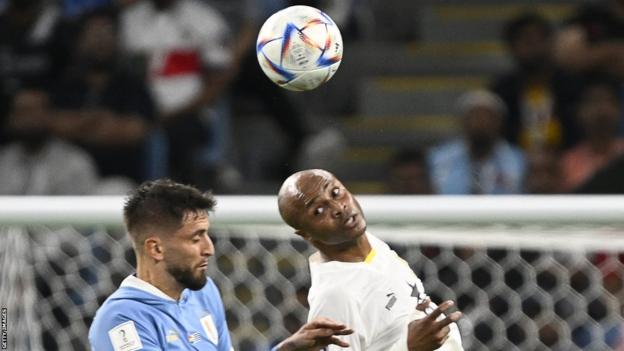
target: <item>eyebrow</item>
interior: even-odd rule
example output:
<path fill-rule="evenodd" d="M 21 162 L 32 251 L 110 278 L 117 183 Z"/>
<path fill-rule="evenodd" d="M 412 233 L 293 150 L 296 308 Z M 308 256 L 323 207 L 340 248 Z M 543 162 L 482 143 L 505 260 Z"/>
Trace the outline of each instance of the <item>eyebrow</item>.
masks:
<path fill-rule="evenodd" d="M 317 196 L 313 197 L 314 198 L 307 200 L 309 201 L 304 202 L 305 208 L 309 208 L 315 201 L 318 197 L 319 196 Z"/>
<path fill-rule="evenodd" d="M 309 208 L 315 201 L 319 196 L 317 195 L 307 201 L 304 202 L 305 208 Z M 334 182 L 330 181 L 325 184 L 322 189 L 323 191 L 323 192 Z"/>
<path fill-rule="evenodd" d="M 192 232 L 190 236 L 193 237 L 193 236 L 201 234 L 205 232 L 209 232 L 207 231 L 209 230 L 202 228 L 197 230 L 193 232 Z"/>

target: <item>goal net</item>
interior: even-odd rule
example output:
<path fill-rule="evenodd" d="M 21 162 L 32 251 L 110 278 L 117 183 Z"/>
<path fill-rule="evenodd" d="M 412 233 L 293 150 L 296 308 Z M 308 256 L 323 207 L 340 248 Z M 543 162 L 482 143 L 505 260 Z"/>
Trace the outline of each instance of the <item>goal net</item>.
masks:
<path fill-rule="evenodd" d="M 425 288 L 434 301 L 453 299 L 464 314 L 460 325 L 466 350 L 610 350 L 624 347 L 624 197 L 414 197 L 364 196 L 359 198 L 369 222 L 369 231 L 385 240 L 405 259 L 424 282 Z M 0 307 L 6 311 L 7 323 L 3 331 L 9 350 L 88 350 L 87 332 L 95 312 L 105 299 L 133 269 L 135 260 L 130 243 L 121 224 L 122 198 L 47 198 L 0 198 Z M 279 220 L 274 197 L 220 197 L 216 213 L 212 218 L 211 235 L 215 243 L 216 254 L 208 272 L 221 290 L 235 349 L 242 351 L 263 351 L 297 329 L 307 318 L 306 297 L 309 281 L 307 257 L 314 251 Z"/>

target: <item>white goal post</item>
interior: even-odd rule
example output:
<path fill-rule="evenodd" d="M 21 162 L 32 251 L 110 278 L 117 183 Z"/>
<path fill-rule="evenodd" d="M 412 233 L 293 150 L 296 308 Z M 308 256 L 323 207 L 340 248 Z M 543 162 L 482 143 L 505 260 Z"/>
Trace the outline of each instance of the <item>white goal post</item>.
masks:
<path fill-rule="evenodd" d="M 468 350 L 517 350 L 540 349 L 563 350 L 609 350 L 623 333 L 624 267 L 624 196 L 483 196 L 479 197 L 409 196 L 358 196 L 372 233 L 388 241 L 409 263 L 425 283 L 425 287 L 434 299 L 454 299 L 465 314 L 460 326 Z M 86 331 L 97 307 L 132 270 L 134 260 L 129 242 L 122 226 L 123 197 L 0 197 L 0 308 L 6 308 L 8 350 L 88 350 Z M 222 292 L 235 347 L 239 351 L 261 351 L 299 326 L 306 317 L 305 298 L 309 281 L 306 258 L 313 250 L 280 221 L 275 196 L 217 196 L 217 209 L 211 218 L 216 250 L 209 272 Z"/>

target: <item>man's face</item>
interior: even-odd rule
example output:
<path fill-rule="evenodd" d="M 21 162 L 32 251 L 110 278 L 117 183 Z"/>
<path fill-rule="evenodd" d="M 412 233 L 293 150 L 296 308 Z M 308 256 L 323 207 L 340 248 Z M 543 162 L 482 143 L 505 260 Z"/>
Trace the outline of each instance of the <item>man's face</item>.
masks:
<path fill-rule="evenodd" d="M 288 200 L 289 210 L 297 223 L 298 229 L 302 236 L 311 241 L 317 241 L 327 245 L 335 245 L 352 241 L 366 232 L 366 221 L 359 204 L 349 191 L 331 173 L 320 171 L 312 171 L 302 176 L 296 183 L 298 191 L 290 194 Z"/>
<path fill-rule="evenodd" d="M 14 105 L 9 119 L 8 128 L 14 139 L 29 145 L 37 145 L 48 139 L 51 120 L 48 98 L 44 93 L 36 91 L 22 91 L 17 93 L 14 99 Z"/>
<path fill-rule="evenodd" d="M 117 41 L 115 24 L 112 19 L 104 16 L 90 18 L 86 23 L 80 34 L 78 44 L 78 48 L 81 58 L 86 61 L 91 65 L 100 66 L 110 65 L 114 58 L 116 50 L 116 41 Z"/>
<path fill-rule="evenodd" d="M 490 108 L 483 106 L 476 106 L 469 110 L 464 117 L 464 126 L 466 135 L 473 145 L 477 147 L 489 148 L 494 144 L 499 137 L 500 129 L 501 131 L 502 117 L 497 112 Z"/>
<path fill-rule="evenodd" d="M 579 111 L 579 115 L 582 124 L 587 134 L 594 135 L 613 135 L 616 131 L 620 113 L 620 108 L 617 96 L 605 86 L 597 85 L 590 88 L 585 92 L 580 104 Z"/>
<path fill-rule="evenodd" d="M 511 45 L 511 53 L 518 64 L 527 72 L 532 72 L 546 64 L 550 63 L 549 58 L 551 54 L 552 40 L 548 34 L 537 24 L 527 26 L 521 30 L 518 36 Z"/>
<path fill-rule="evenodd" d="M 192 290 L 198 290 L 204 287 L 207 280 L 206 275 L 208 260 L 214 253 L 214 246 L 208 234 L 209 224 L 208 216 L 206 212 L 201 211 L 197 212 L 187 212 L 184 217 L 181 225 L 171 237 L 164 241 L 165 247 L 164 261 L 167 272 L 183 286 Z"/>

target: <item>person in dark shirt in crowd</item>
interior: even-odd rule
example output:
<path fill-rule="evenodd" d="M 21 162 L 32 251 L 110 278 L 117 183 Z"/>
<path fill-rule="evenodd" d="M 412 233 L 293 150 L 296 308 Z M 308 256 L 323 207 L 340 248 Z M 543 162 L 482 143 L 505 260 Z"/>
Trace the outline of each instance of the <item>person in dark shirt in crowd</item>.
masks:
<path fill-rule="evenodd" d="M 0 126 L 5 126 L 5 121 L 13 95 L 23 87 L 47 87 L 56 79 L 67 63 L 66 57 L 68 42 L 61 39 L 67 28 L 60 20 L 60 12 L 58 8 L 46 1 L 38 0 L 8 0 L 4 11 L 0 15 Z M 0 143 L 7 140 L 6 132 L 0 127 Z"/>
<path fill-rule="evenodd" d="M 527 172 L 524 183 L 525 193 L 530 194 L 557 194 L 562 192 L 562 182 L 563 176 L 560 161 L 560 152 L 552 148 L 545 148 L 543 149 L 526 152 Z"/>
<path fill-rule="evenodd" d="M 491 87 L 494 92 L 498 94 L 508 107 L 508 115 L 503 126 L 505 138 L 510 142 L 520 146 L 527 151 L 536 149 L 569 147 L 578 140 L 578 128 L 574 122 L 573 107 L 568 101 L 574 101 L 579 89 L 579 78 L 557 68 L 552 57 L 554 29 L 550 22 L 544 17 L 536 13 L 528 12 L 519 15 L 509 20 L 504 27 L 503 36 L 514 65 L 510 71 L 495 78 Z"/>
<path fill-rule="evenodd" d="M 388 193 L 393 194 L 418 194 L 423 195 L 432 193 L 431 185 L 429 179 L 429 174 L 425 152 L 420 149 L 405 149 L 397 152 L 390 162 L 388 173 L 388 178 L 386 184 Z"/>
<path fill-rule="evenodd" d="M 8 121 L 8 132 L 11 136 L 12 141 L 5 146 L 0 148 L 0 195 L 83 195 L 92 194 L 98 185 L 98 179 L 94 162 L 85 151 L 76 146 L 54 137 L 52 133 L 54 120 L 47 92 L 39 89 L 27 88 L 17 91 L 11 105 Z"/>
<path fill-rule="evenodd" d="M 123 176 L 140 182 L 150 176 L 148 172 L 146 142 L 150 132 L 150 125 L 153 112 L 152 102 L 146 87 L 141 79 L 122 69 L 117 61 L 117 29 L 115 13 L 111 10 L 100 10 L 85 17 L 78 32 L 72 66 L 55 90 L 55 103 L 59 111 L 57 116 L 58 134 L 81 145 L 95 158 L 101 176 Z"/>
<path fill-rule="evenodd" d="M 562 164 L 564 191 L 572 191 L 590 179 L 592 175 L 607 165 L 618 156 L 624 154 L 624 138 L 618 136 L 617 127 L 622 111 L 619 99 L 619 81 L 599 75 L 589 78 L 581 97 L 577 114 L 580 123 L 583 127 L 584 135 L 583 141 L 563 155 Z"/>

